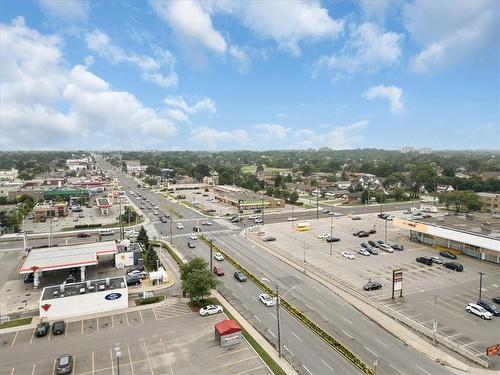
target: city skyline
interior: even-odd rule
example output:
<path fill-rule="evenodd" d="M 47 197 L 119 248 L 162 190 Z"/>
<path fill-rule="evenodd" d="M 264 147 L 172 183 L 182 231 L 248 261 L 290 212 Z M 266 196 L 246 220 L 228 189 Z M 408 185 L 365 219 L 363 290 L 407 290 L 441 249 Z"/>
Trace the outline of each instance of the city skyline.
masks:
<path fill-rule="evenodd" d="M 248 2 L 206 1 L 124 3 L 73 1 L 62 2 L 41 0 L 5 4 L 0 19 L 1 72 L 0 147 L 4 150 L 77 150 L 252 150 L 328 148 L 337 149 L 378 148 L 398 150 L 406 146 L 436 150 L 499 149 L 499 55 L 494 46 L 500 23 L 500 11 L 493 1 L 454 1 L 454 12 L 449 12 L 446 2 L 366 1 L 306 2 Z"/>

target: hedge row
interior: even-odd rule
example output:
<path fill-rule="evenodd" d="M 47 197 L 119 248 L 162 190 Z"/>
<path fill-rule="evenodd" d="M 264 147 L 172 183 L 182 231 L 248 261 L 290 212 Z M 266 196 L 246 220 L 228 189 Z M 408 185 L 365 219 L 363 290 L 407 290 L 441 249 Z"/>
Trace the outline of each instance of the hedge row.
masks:
<path fill-rule="evenodd" d="M 179 267 L 179 268 L 184 264 L 182 261 L 172 249 L 166 244 L 162 242 L 157 242 L 151 241 L 152 244 L 156 246 L 159 246 L 163 249 L 165 249 L 177 264 Z"/>
<path fill-rule="evenodd" d="M 151 296 L 153 297 L 149 297 L 142 299 L 136 299 L 135 301 L 136 305 L 145 305 L 159 302 L 163 301 L 165 297 L 163 296 Z"/>
<path fill-rule="evenodd" d="M 284 299 L 280 298 L 281 305 L 290 313 L 329 344 L 331 346 L 357 367 L 362 370 L 364 374 L 371 375 L 375 374 L 370 368 L 345 346 L 334 338 L 292 305 Z M 275 291 L 270 288 L 259 279 L 247 270 L 219 247 L 213 244 L 213 249 L 223 254 L 225 259 L 236 268 L 241 271 L 259 287 L 265 292 L 271 295 L 275 295 Z M 208 240 L 202 235 L 201 238 L 204 242 L 208 244 Z"/>
<path fill-rule="evenodd" d="M 102 224 L 82 224 L 78 225 L 75 225 L 74 227 L 75 229 L 92 228 L 97 228 L 102 226 Z"/>

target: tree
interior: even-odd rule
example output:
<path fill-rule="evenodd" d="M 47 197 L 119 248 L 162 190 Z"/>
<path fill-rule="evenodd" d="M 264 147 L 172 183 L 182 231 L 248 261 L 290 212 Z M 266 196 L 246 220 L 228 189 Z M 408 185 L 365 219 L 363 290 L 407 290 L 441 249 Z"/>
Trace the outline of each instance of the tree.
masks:
<path fill-rule="evenodd" d="M 285 175 L 284 182 L 287 183 L 291 183 L 292 181 L 292 176 L 289 172 L 286 177 Z"/>
<path fill-rule="evenodd" d="M 363 203 L 367 203 L 369 198 L 368 199 L 369 195 L 369 194 L 368 190 L 364 189 L 366 190 L 363 190 L 361 197 L 361 202 Z"/>
<path fill-rule="evenodd" d="M 216 287 L 218 282 L 213 273 L 209 270 L 205 268 L 206 269 L 197 269 L 190 273 L 182 282 L 182 287 L 190 296 L 191 301 L 202 302 L 204 301 L 204 297 L 209 295 L 211 290 Z"/>
<path fill-rule="evenodd" d="M 142 247 L 145 248 L 149 242 L 149 239 L 146 231 L 144 227 L 142 226 L 141 225 L 137 238 L 137 242 L 144 246 Z"/>
<path fill-rule="evenodd" d="M 482 204 L 479 196 L 475 193 L 471 191 L 453 191 L 444 193 L 439 197 L 439 201 L 445 204 L 446 208 L 448 209 L 452 206 L 454 206 L 456 213 L 460 212 L 464 206 L 469 211 L 476 211 L 480 209 Z"/>
<path fill-rule="evenodd" d="M 149 178 L 145 178 L 144 181 L 147 185 L 153 186 L 157 185 L 158 181 L 154 178 L 148 177 Z"/>
<path fill-rule="evenodd" d="M 289 200 L 290 203 L 295 204 L 297 201 L 299 197 L 299 194 L 295 191 L 294 191 L 290 193 Z"/>
<path fill-rule="evenodd" d="M 202 258 L 198 257 L 197 257 L 182 265 L 180 270 L 181 272 L 180 278 L 183 280 L 191 273 L 195 270 L 202 269 L 204 269 L 208 267 L 208 263 L 203 260 Z"/>
<path fill-rule="evenodd" d="M 401 201 L 406 199 L 406 193 L 404 189 L 400 188 L 396 188 L 394 191 L 394 197 L 396 200 L 397 201 Z"/>
<path fill-rule="evenodd" d="M 455 169 L 452 167 L 447 167 L 443 169 L 442 174 L 443 175 L 451 178 L 455 177 Z"/>
<path fill-rule="evenodd" d="M 156 252 L 153 247 L 152 244 L 148 243 L 145 248 L 145 249 L 143 253 L 144 263 L 147 269 L 156 269 L 157 264 L 159 259 Z"/>
<path fill-rule="evenodd" d="M 283 177 L 279 174 L 277 174 L 274 181 L 274 186 L 277 188 L 283 187 L 285 182 L 284 183 Z"/>

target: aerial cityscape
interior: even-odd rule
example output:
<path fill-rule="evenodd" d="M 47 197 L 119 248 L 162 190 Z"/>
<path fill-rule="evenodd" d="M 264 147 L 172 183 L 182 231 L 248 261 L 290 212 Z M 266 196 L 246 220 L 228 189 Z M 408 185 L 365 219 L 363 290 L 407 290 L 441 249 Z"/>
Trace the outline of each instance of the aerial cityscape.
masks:
<path fill-rule="evenodd" d="M 85 0 L 27 0 L 0 4 L 0 375 L 170 375 L 213 374 L 254 375 L 393 374 L 397 375 L 500 374 L 500 56 L 497 45 L 500 32 L 500 7 L 495 0 L 170 0 L 119 1 Z"/>

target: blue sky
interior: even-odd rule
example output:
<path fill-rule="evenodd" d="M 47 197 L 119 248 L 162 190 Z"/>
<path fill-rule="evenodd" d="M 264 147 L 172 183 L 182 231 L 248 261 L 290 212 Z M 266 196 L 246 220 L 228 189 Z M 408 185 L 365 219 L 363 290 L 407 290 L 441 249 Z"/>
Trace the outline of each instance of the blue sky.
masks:
<path fill-rule="evenodd" d="M 500 34 L 500 8 L 495 1 L 405 1 L 401 0 L 261 1 L 107 1 L 40 0 L 3 3 L 0 15 L 0 60 L 1 66 L 0 149 L 160 149 L 164 150 L 295 149 L 328 147 L 342 149 L 370 147 L 396 149 L 406 145 L 439 149 L 500 149 L 500 56 L 497 39 Z"/>

